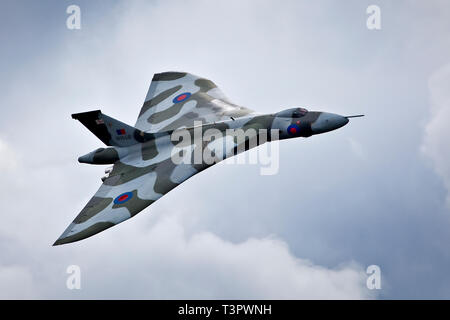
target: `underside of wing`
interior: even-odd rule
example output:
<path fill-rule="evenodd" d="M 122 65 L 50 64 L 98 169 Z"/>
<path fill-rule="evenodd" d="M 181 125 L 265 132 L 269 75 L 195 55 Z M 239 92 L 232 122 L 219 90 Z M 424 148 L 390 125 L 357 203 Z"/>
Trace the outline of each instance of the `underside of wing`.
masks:
<path fill-rule="evenodd" d="M 192 74 L 181 72 L 166 72 L 154 75 L 148 92 L 136 123 L 135 127 L 143 131 L 150 132 L 162 132 L 184 127 L 192 127 L 195 121 L 200 121 L 203 123 L 209 123 L 241 117 L 253 113 L 252 110 L 236 105 L 229 101 L 214 83 L 208 79 L 202 78 Z"/>
<path fill-rule="evenodd" d="M 95 194 L 53 245 L 58 245 L 73 242 L 84 239 L 122 222 L 134 216 L 171 190 L 201 170 L 189 164 L 175 164 L 170 157 L 171 148 L 167 147 L 167 141 L 157 142 L 152 141 L 136 146 L 133 155 L 122 159 L 115 163 L 112 171 Z"/>
<path fill-rule="evenodd" d="M 150 194 L 147 190 L 150 186 L 146 186 L 144 179 L 135 179 L 125 182 L 125 180 L 132 178 L 133 171 L 126 168 L 116 163 L 111 174 L 104 182 L 99 189 L 77 216 L 57 240 L 54 245 L 58 245 L 72 242 L 84 239 L 122 222 L 130 218 L 148 206 L 157 199 L 156 195 Z M 113 181 L 119 180 L 122 179 L 123 183 L 114 185 Z"/>

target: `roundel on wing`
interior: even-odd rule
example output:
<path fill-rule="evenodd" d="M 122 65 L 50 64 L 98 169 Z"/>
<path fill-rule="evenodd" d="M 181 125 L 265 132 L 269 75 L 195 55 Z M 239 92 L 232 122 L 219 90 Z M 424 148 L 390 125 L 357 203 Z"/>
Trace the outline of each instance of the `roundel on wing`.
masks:
<path fill-rule="evenodd" d="M 287 129 L 288 134 L 293 135 L 295 135 L 299 134 L 300 129 L 298 125 L 296 124 L 291 124 Z"/>
<path fill-rule="evenodd" d="M 120 204 L 124 203 L 128 201 L 133 197 L 133 193 L 131 192 L 126 192 L 122 194 L 121 194 L 114 199 L 114 204 Z"/>
<path fill-rule="evenodd" d="M 182 93 L 178 95 L 173 99 L 173 103 L 179 103 L 184 101 L 188 99 L 191 95 L 191 93 L 189 92 L 185 92 L 183 93 Z"/>

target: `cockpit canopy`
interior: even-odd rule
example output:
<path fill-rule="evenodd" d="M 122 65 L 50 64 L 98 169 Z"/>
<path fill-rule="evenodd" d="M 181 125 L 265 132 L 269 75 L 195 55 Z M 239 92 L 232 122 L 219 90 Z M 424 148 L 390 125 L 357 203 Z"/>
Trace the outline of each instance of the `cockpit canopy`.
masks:
<path fill-rule="evenodd" d="M 292 108 L 281 111 L 277 113 L 276 114 L 277 117 L 294 118 L 298 118 L 302 117 L 308 113 L 308 110 L 304 108 L 299 107 L 297 108 Z"/>

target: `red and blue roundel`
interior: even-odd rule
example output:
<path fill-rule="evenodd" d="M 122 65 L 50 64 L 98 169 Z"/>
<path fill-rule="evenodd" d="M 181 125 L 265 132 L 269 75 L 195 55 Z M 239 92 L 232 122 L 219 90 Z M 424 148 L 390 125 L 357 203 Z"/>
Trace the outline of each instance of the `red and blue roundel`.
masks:
<path fill-rule="evenodd" d="M 288 134 L 292 135 L 296 135 L 299 134 L 300 130 L 299 126 L 296 124 L 291 124 L 287 129 Z"/>
<path fill-rule="evenodd" d="M 173 99 L 173 103 L 179 103 L 184 101 L 188 99 L 191 95 L 191 93 L 189 92 L 185 92 L 177 96 Z"/>
<path fill-rule="evenodd" d="M 122 204 L 126 202 L 132 198 L 133 197 L 133 193 L 131 192 L 127 192 L 117 196 L 114 200 L 114 204 Z"/>

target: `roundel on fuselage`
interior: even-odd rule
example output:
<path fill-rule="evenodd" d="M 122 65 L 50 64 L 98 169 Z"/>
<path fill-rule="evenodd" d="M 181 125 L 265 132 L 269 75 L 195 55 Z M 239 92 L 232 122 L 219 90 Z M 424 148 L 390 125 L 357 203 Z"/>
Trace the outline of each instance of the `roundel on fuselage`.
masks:
<path fill-rule="evenodd" d="M 290 124 L 292 125 L 288 126 L 287 131 L 289 135 L 298 135 L 300 131 L 300 127 L 296 124 Z"/>

